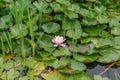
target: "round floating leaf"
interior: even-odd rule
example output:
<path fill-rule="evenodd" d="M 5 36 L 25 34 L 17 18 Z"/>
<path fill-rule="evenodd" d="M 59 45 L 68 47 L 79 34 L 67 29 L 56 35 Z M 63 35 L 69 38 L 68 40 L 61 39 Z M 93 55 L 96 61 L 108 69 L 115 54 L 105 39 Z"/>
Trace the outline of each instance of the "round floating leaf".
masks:
<path fill-rule="evenodd" d="M 116 61 L 120 59 L 120 51 L 115 50 L 111 49 L 108 49 L 104 50 L 100 52 L 101 56 L 100 55 L 97 61 L 103 63 L 110 63 Z"/>
<path fill-rule="evenodd" d="M 94 10 L 99 14 L 101 14 L 105 12 L 107 8 L 104 6 L 99 6 L 101 7 L 95 6 Z"/>
<path fill-rule="evenodd" d="M 29 79 L 28 76 L 23 76 L 25 77 L 20 77 L 19 80 L 28 80 Z"/>
<path fill-rule="evenodd" d="M 10 28 L 10 34 L 11 38 L 19 38 L 27 35 L 28 32 L 27 27 L 26 25 L 22 24 L 16 24 L 16 25 Z"/>
<path fill-rule="evenodd" d="M 108 38 L 91 38 L 91 40 L 97 49 L 98 48 L 106 46 L 113 46 L 113 44 L 114 44 L 112 40 Z"/>
<path fill-rule="evenodd" d="M 81 62 L 88 63 L 95 61 L 98 57 L 98 55 L 84 55 L 86 56 L 83 55 L 75 54 L 74 57 L 76 60 Z"/>
<path fill-rule="evenodd" d="M 11 25 L 12 27 L 13 22 L 12 24 L 12 16 L 10 15 L 4 15 L 6 16 L 2 16 L 0 19 L 0 30 L 3 30 L 9 28 Z"/>
<path fill-rule="evenodd" d="M 55 12 L 64 12 L 64 10 L 63 6 L 62 6 L 59 4 L 55 2 L 53 3 L 50 4 L 50 5 L 53 9 Z"/>
<path fill-rule="evenodd" d="M 7 72 L 7 74 L 6 73 L 6 72 L 3 73 L 1 77 L 3 80 L 6 80 L 6 75 L 7 75 L 7 79 L 12 80 L 16 79 L 19 75 L 19 72 L 17 70 L 11 69 Z"/>
<path fill-rule="evenodd" d="M 72 28 L 71 22 L 72 23 L 73 22 L 68 19 L 63 19 L 62 22 L 62 29 L 67 30 L 73 29 Z"/>
<path fill-rule="evenodd" d="M 119 17 L 116 16 L 115 18 L 110 18 L 109 21 L 109 27 L 119 26 L 120 25 L 119 21 Z"/>
<path fill-rule="evenodd" d="M 91 26 L 99 24 L 98 23 L 96 19 L 94 18 L 84 18 L 86 19 L 82 19 L 82 24 L 86 26 Z"/>
<path fill-rule="evenodd" d="M 35 1 L 33 4 L 40 12 L 44 12 L 42 11 L 44 10 L 48 7 L 48 3 L 44 1 L 43 3 L 43 1 L 39 2 Z"/>
<path fill-rule="evenodd" d="M 108 16 L 102 15 L 98 15 L 96 19 L 97 19 L 97 20 L 100 24 L 104 24 L 108 23 L 109 19 L 108 20 Z"/>
<path fill-rule="evenodd" d="M 85 64 L 75 60 L 71 60 L 68 66 L 64 68 L 59 69 L 59 71 L 65 73 L 70 74 L 79 73 L 85 70 L 86 68 Z"/>
<path fill-rule="evenodd" d="M 48 35 L 43 35 L 39 41 L 39 46 L 47 51 L 51 52 L 52 51 L 56 48 L 53 47 L 52 38 L 52 37 Z"/>
<path fill-rule="evenodd" d="M 54 72 L 56 71 L 52 72 L 51 72 L 47 74 L 41 74 L 42 77 L 46 80 L 64 80 L 62 74 L 61 74 L 58 72 Z"/>
<path fill-rule="evenodd" d="M 90 34 L 88 35 L 94 36 L 98 36 L 100 33 L 101 35 L 101 33 L 105 28 L 105 26 L 103 25 L 100 25 L 96 26 L 89 26 L 84 30 Z"/>
<path fill-rule="evenodd" d="M 82 35 L 82 30 L 80 22 L 77 20 L 73 20 L 75 21 L 71 21 L 73 22 L 71 23 L 73 28 L 67 31 L 66 37 L 67 36 L 74 39 L 80 39 Z"/>
<path fill-rule="evenodd" d="M 58 50 L 56 50 L 51 54 L 56 57 L 66 56 L 70 56 L 71 54 L 71 53 L 68 48 L 62 48 L 62 47 Z"/>
<path fill-rule="evenodd" d="M 103 78 L 102 76 L 98 75 L 94 75 L 94 80 L 112 80 L 106 77 Z"/>
<path fill-rule="evenodd" d="M 73 80 L 92 80 L 92 76 L 91 78 L 90 74 L 83 72 L 79 74 L 77 74 L 75 75 L 75 79 Z"/>
<path fill-rule="evenodd" d="M 42 25 L 42 29 L 47 33 L 53 33 L 57 32 L 60 28 L 60 25 L 57 23 L 53 22 L 49 22 L 47 23 L 46 23 Z"/>
<path fill-rule="evenodd" d="M 66 67 L 70 62 L 70 58 L 68 57 L 63 57 L 58 60 L 57 59 L 53 60 L 52 60 L 45 62 L 46 65 L 52 67 L 56 69 L 60 69 Z"/>
<path fill-rule="evenodd" d="M 79 12 L 79 15 L 80 13 L 83 17 L 87 17 L 89 14 L 89 10 L 81 8 Z"/>
<path fill-rule="evenodd" d="M 120 26 L 115 26 L 117 27 L 113 27 L 111 30 L 111 34 L 116 35 L 120 35 Z"/>
<path fill-rule="evenodd" d="M 65 11 L 64 13 L 71 19 L 73 19 L 78 18 L 78 14 L 72 11 Z"/>
<path fill-rule="evenodd" d="M 119 49 L 120 49 L 120 37 L 114 37 L 114 48 Z"/>

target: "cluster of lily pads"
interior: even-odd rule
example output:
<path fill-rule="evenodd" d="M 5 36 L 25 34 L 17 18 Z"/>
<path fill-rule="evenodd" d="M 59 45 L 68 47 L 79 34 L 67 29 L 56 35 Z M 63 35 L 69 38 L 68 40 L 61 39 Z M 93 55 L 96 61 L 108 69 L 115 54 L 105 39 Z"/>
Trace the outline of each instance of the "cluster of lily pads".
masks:
<path fill-rule="evenodd" d="M 119 1 L 115 0 L 0 0 L 0 74 L 0 78 L 4 80 L 12 80 L 16 79 L 21 80 L 42 80 L 43 78 L 46 80 L 92 80 L 91 76 L 87 73 L 85 71 L 88 66 L 85 65 L 88 63 L 92 63 L 96 62 L 103 63 L 110 63 L 115 62 L 119 67 L 120 53 L 120 5 Z M 101 76 L 96 77 L 95 75 L 95 80 L 104 80 Z M 105 78 L 105 80 L 110 80 L 108 79 Z"/>

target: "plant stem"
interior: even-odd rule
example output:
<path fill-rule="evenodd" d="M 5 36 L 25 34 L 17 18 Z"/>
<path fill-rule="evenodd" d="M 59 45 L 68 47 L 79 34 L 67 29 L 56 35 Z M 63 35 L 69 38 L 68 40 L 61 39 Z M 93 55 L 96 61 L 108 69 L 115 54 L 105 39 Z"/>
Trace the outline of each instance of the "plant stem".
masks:
<path fill-rule="evenodd" d="M 106 72 L 113 66 L 114 66 L 115 62 L 114 62 L 108 66 L 105 70 L 98 74 L 101 75 L 102 75 Z"/>
<path fill-rule="evenodd" d="M 34 32 L 32 22 L 30 16 L 29 12 L 30 14 L 29 9 L 27 9 L 28 16 L 29 22 L 30 35 L 33 42 L 34 42 Z"/>

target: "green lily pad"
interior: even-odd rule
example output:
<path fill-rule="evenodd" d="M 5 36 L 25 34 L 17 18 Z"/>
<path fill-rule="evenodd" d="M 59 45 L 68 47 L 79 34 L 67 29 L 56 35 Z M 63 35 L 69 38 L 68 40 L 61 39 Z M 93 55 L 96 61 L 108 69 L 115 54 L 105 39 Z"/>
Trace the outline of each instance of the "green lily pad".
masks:
<path fill-rule="evenodd" d="M 73 29 L 68 30 L 66 36 L 67 36 L 73 39 L 80 39 L 82 35 L 82 30 L 80 22 L 78 20 L 74 20 L 72 23 Z"/>
<path fill-rule="evenodd" d="M 94 10 L 99 14 L 101 14 L 105 12 L 107 8 L 104 6 L 99 6 L 101 7 L 95 6 Z"/>
<path fill-rule="evenodd" d="M 99 75 L 94 75 L 94 80 L 112 80 L 108 78 L 107 77 L 103 77 Z"/>
<path fill-rule="evenodd" d="M 42 25 L 42 29 L 47 33 L 55 33 L 60 29 L 60 25 L 57 23 L 53 22 L 50 22 L 46 23 Z"/>
<path fill-rule="evenodd" d="M 66 15 L 71 19 L 75 19 L 78 18 L 78 14 L 73 11 L 66 10 L 64 13 Z"/>
<path fill-rule="evenodd" d="M 83 72 L 79 74 L 77 74 L 75 75 L 75 79 L 73 80 L 92 80 L 92 76 L 91 78 L 90 74 Z"/>
<path fill-rule="evenodd" d="M 101 24 L 105 24 L 109 22 L 108 16 L 102 15 L 98 15 L 96 19 L 97 19 L 97 21 Z"/>
<path fill-rule="evenodd" d="M 51 3 L 50 5 L 53 9 L 55 12 L 64 12 L 64 7 L 62 6 L 58 3 L 54 2 L 55 3 Z"/>
<path fill-rule="evenodd" d="M 44 10 L 48 7 L 48 3 L 44 1 L 40 1 L 40 2 L 35 1 L 33 4 L 40 12 L 44 12 L 42 11 Z"/>
<path fill-rule="evenodd" d="M 11 27 L 10 30 L 10 37 L 13 38 L 20 38 L 27 35 L 28 32 L 27 27 L 26 25 L 22 24 L 16 24 L 16 25 Z"/>
<path fill-rule="evenodd" d="M 85 64 L 75 60 L 71 60 L 69 65 L 67 67 L 59 69 L 59 71 L 65 73 L 70 74 L 79 73 L 85 70 L 86 68 Z"/>
<path fill-rule="evenodd" d="M 82 20 L 82 24 L 86 26 L 93 26 L 98 24 L 97 20 L 94 18 L 86 18 Z"/>
<path fill-rule="evenodd" d="M 66 56 L 70 56 L 71 54 L 71 53 L 68 48 L 62 48 L 62 47 L 58 50 L 56 50 L 51 54 L 56 57 Z"/>
<path fill-rule="evenodd" d="M 114 48 L 119 49 L 120 49 L 120 37 L 118 36 L 119 37 L 114 37 Z"/>
<path fill-rule="evenodd" d="M 105 28 L 105 26 L 103 25 L 100 25 L 96 26 L 90 26 L 85 29 L 85 31 L 89 33 L 90 36 L 97 36 L 101 34 L 101 33 Z"/>
<path fill-rule="evenodd" d="M 111 34 L 116 35 L 120 35 L 120 27 L 118 26 L 116 26 L 111 29 Z"/>
<path fill-rule="evenodd" d="M 83 55 L 75 54 L 73 55 L 76 60 L 82 62 L 87 63 L 94 62 L 96 59 L 97 61 L 98 55 Z"/>
<path fill-rule="evenodd" d="M 114 17 L 116 18 L 110 18 L 109 22 L 109 26 L 110 28 L 115 26 L 119 26 L 120 24 L 119 22 L 120 20 L 118 16 Z"/>
<path fill-rule="evenodd" d="M 54 59 L 56 60 L 52 60 L 45 62 L 45 65 L 52 67 L 56 69 L 60 69 L 66 67 L 70 62 L 70 58 L 68 57 L 63 57 L 61 58 L 59 59 L 61 60 Z"/>
<path fill-rule="evenodd" d="M 19 77 L 19 72 L 13 69 L 11 69 L 7 72 L 8 73 L 4 72 L 1 77 L 3 80 L 6 80 L 6 76 L 7 74 L 7 79 L 12 80 L 17 79 L 18 75 Z"/>
<path fill-rule="evenodd" d="M 100 55 L 97 61 L 103 63 L 110 63 L 116 61 L 120 59 L 120 52 L 116 50 L 112 49 L 105 49 L 107 50 L 100 51 L 101 57 Z"/>
<path fill-rule="evenodd" d="M 95 46 L 96 48 L 100 48 L 106 46 L 113 46 L 114 43 L 111 39 L 107 38 L 91 38 L 91 40 Z"/>
<path fill-rule="evenodd" d="M 39 41 L 39 47 L 40 47 L 46 50 L 47 51 L 51 52 L 56 48 L 53 47 L 52 38 L 51 36 L 47 35 L 43 35 Z"/>
<path fill-rule="evenodd" d="M 81 73 L 70 75 L 65 74 L 67 75 L 63 75 L 64 77 L 64 79 L 62 80 L 92 80 L 92 77 L 90 76 L 91 75 L 85 72 L 81 72 Z"/>
<path fill-rule="evenodd" d="M 62 74 L 53 72 L 51 72 L 47 74 L 41 74 L 42 77 L 46 80 L 63 80 L 63 78 Z"/>

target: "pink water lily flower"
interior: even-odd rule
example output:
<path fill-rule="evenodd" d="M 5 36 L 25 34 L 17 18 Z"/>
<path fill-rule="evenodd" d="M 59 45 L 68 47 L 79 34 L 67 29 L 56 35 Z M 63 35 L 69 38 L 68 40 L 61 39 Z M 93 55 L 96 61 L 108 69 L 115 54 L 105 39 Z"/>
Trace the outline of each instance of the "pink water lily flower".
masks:
<path fill-rule="evenodd" d="M 60 46 L 65 47 L 66 45 L 64 43 L 65 39 L 61 36 L 55 36 L 52 40 L 53 44 L 54 42 L 54 47 L 59 47 Z"/>

